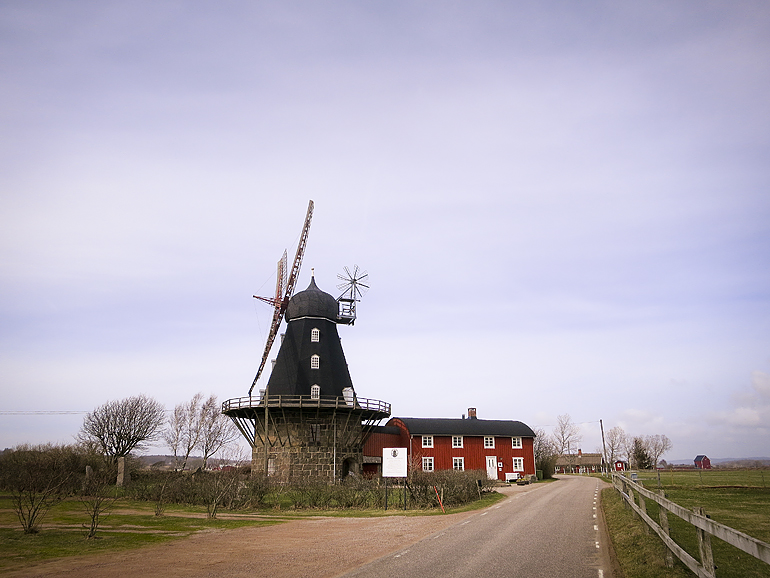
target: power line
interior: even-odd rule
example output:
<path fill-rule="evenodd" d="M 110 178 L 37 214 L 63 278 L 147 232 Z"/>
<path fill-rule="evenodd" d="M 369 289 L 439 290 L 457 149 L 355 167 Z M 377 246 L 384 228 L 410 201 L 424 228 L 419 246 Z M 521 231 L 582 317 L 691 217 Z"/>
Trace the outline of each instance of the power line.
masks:
<path fill-rule="evenodd" d="M 20 410 L 13 410 L 9 411 L 0 411 L 0 415 L 60 415 L 79 414 L 83 414 L 90 413 L 87 411 L 62 411 L 56 410 L 56 411 Z"/>

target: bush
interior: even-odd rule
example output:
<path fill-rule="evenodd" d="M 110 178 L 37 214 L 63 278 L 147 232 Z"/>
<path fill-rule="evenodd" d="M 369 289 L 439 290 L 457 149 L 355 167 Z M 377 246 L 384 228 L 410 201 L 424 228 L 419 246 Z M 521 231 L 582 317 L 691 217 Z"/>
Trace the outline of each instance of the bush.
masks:
<path fill-rule="evenodd" d="M 82 491 L 86 477 L 86 465 L 97 471 L 103 470 L 105 465 L 99 456 L 79 446 L 50 444 L 37 446 L 19 446 L 0 455 L 0 487 L 11 492 L 14 508 L 25 533 L 37 533 L 43 519 L 52 506 L 68 496 Z"/>
<path fill-rule="evenodd" d="M 194 506 L 206 506 L 209 515 L 214 517 L 220 508 L 234 509 L 243 507 L 258 508 L 274 504 L 295 509 L 325 509 L 334 508 L 351 509 L 385 508 L 385 486 L 382 479 L 369 479 L 359 476 L 349 476 L 342 482 L 333 484 L 311 479 L 298 480 L 290 484 L 278 484 L 272 479 L 259 474 L 250 476 L 248 467 L 227 472 L 170 472 L 147 470 L 136 472 L 126 494 L 135 499 L 156 502 L 156 513 L 161 514 L 166 504 L 173 503 Z M 389 488 L 389 502 L 396 505 L 404 498 L 401 492 L 406 491 L 409 507 L 425 509 L 438 507 L 437 490 L 445 507 L 462 505 L 479 499 L 482 492 L 490 491 L 494 482 L 488 479 L 485 471 L 452 471 L 425 472 L 418 470 L 410 473 L 406 489 L 395 485 Z"/>
<path fill-rule="evenodd" d="M 426 472 L 417 470 L 412 472 L 409 478 L 409 489 L 416 506 L 421 508 L 438 506 L 437 491 L 444 506 L 453 506 L 466 504 L 479 499 L 481 492 L 490 491 L 494 482 L 493 480 L 489 480 L 484 470 L 471 470 L 467 471 L 445 470 Z"/>

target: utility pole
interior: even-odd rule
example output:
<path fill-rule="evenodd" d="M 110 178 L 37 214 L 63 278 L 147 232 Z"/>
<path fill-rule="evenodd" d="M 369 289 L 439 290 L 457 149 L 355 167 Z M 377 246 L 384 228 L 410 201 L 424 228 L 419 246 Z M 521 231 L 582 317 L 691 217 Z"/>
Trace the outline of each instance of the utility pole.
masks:
<path fill-rule="evenodd" d="M 602 437 L 603 451 L 603 459 L 605 466 L 605 474 L 608 474 L 607 470 L 609 466 L 607 462 L 606 448 L 604 431 L 603 426 L 603 422 L 600 418 L 600 425 Z"/>

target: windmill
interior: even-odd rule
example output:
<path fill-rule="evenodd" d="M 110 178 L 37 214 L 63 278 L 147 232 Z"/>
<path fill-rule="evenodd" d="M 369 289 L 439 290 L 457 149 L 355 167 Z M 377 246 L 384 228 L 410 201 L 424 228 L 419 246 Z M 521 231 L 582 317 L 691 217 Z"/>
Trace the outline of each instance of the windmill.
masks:
<path fill-rule="evenodd" d="M 339 304 L 339 323 L 350 324 L 354 324 L 356 317 L 356 304 L 369 289 L 368 280 L 368 274 L 365 270 L 361 270 L 358 265 L 354 265 L 353 270 L 346 266 L 344 268 L 344 273 L 336 275 L 341 282 L 336 287 L 343 292 L 337 300 Z"/>
<path fill-rule="evenodd" d="M 310 199 L 307 212 L 291 271 L 287 271 L 287 254 L 285 250 L 277 266 L 276 292 L 274 297 L 263 297 L 254 295 L 253 297 L 270 304 L 274 307 L 273 317 L 264 352 L 260 365 L 249 391 L 250 396 L 264 368 L 290 299 L 293 293 L 298 277 L 306 245 L 314 207 L 314 203 Z"/>

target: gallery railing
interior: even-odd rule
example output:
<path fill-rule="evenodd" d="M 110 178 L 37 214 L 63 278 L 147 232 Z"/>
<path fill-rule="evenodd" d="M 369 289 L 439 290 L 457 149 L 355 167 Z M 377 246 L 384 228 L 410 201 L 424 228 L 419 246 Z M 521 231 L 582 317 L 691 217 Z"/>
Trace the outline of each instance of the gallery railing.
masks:
<path fill-rule="evenodd" d="M 267 408 L 294 408 L 355 409 L 390 414 L 392 404 L 379 400 L 357 397 L 326 397 L 274 395 L 267 395 Z M 265 408 L 265 403 L 262 396 L 249 396 L 225 400 L 222 405 L 222 412 L 226 413 L 236 410 L 252 408 Z"/>

